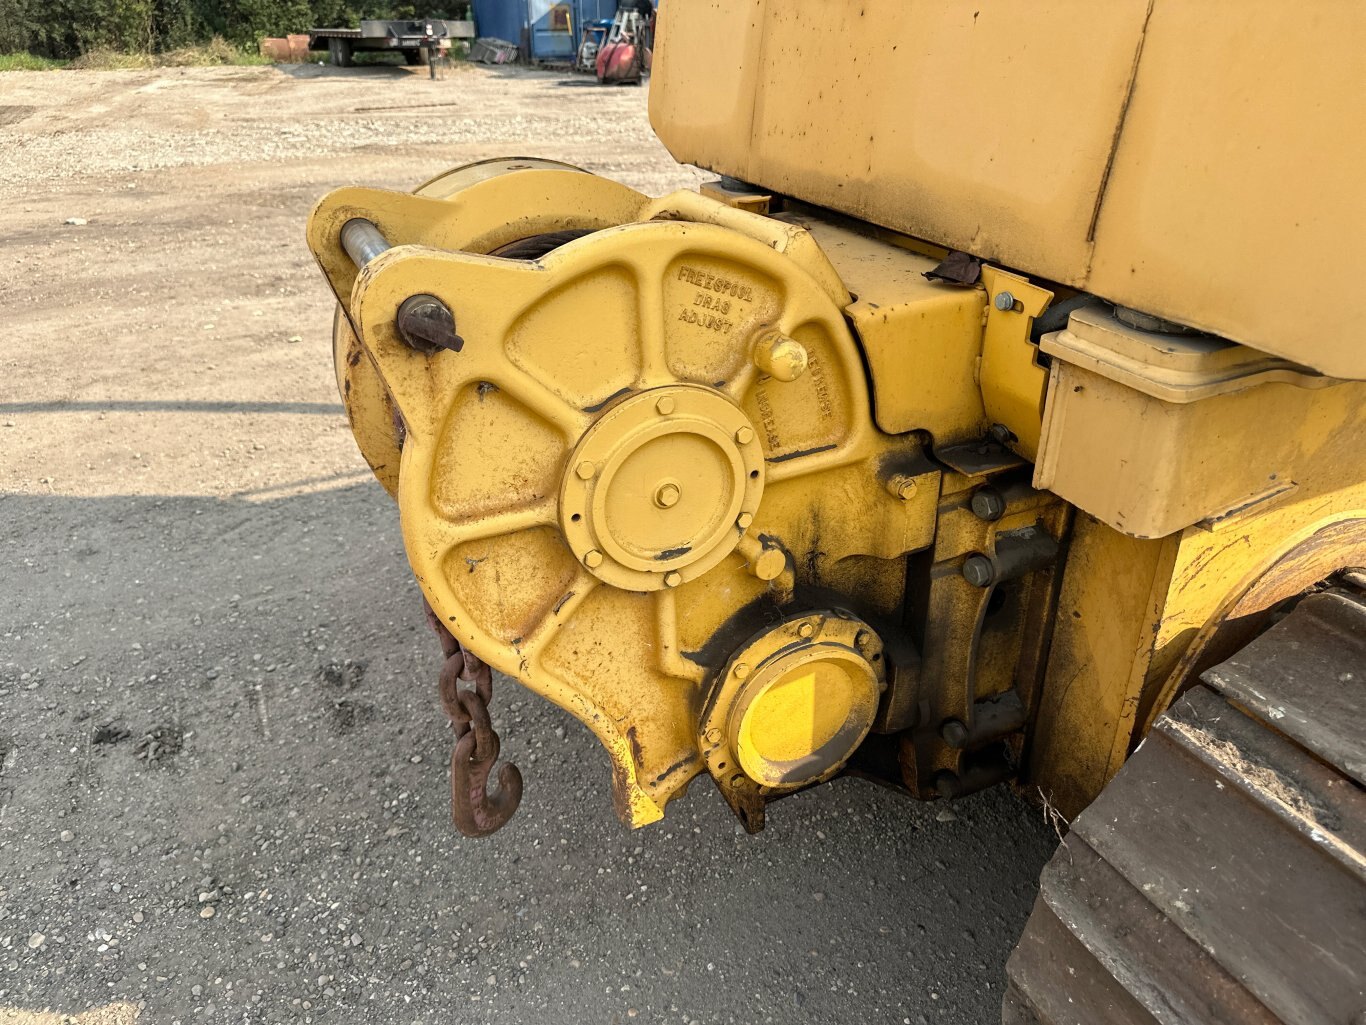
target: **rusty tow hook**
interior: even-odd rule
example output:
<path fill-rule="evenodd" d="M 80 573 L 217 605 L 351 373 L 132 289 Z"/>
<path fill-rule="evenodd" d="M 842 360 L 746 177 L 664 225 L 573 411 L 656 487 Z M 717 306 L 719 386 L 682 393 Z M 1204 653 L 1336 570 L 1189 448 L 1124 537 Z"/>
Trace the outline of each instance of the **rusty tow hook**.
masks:
<path fill-rule="evenodd" d="M 523 789 L 522 774 L 514 764 L 505 761 L 498 769 L 495 788 L 489 792 L 488 781 L 500 752 L 500 740 L 492 726 L 488 708 L 492 695 L 492 676 L 490 667 L 470 651 L 463 649 L 424 601 L 428 621 L 440 639 L 445 660 L 439 678 L 440 699 L 456 739 L 451 758 L 451 812 L 453 824 L 465 836 L 475 838 L 491 835 L 508 822 L 519 806 Z M 461 687 L 462 682 L 473 686 Z"/>

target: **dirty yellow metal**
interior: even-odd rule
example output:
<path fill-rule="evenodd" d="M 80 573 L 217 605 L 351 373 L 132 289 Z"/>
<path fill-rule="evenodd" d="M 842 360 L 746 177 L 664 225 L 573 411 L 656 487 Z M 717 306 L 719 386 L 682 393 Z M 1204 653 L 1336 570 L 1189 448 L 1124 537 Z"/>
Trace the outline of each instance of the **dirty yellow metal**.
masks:
<path fill-rule="evenodd" d="M 1191 642 L 1267 591 L 1248 584 L 1314 531 L 1363 519 L 1363 388 L 1230 343 L 1136 331 L 1095 306 L 1074 312 L 1068 329 L 1034 338 L 1053 289 L 987 264 L 976 287 L 926 280 L 943 251 L 796 207 L 769 217 L 690 193 L 654 200 L 571 168 L 508 160 L 473 166 L 428 183 L 426 196 L 342 189 L 318 205 L 309 239 L 339 299 L 336 351 L 340 384 L 361 450 L 399 502 L 405 545 L 426 597 L 462 644 L 585 721 L 611 754 L 618 809 L 635 826 L 653 821 L 696 772 L 708 770 L 749 825 L 761 820 L 764 800 L 838 772 L 870 728 L 899 736 L 903 783 L 924 797 L 969 789 L 1005 770 L 973 753 L 974 737 L 988 737 L 1064 810 L 1081 807 L 1116 770 L 1146 723 L 1194 666 Z M 455 310 L 463 351 L 427 353 L 406 346 L 395 327 L 398 306 L 422 293 Z M 340 227 L 356 216 L 372 221 L 392 246 L 358 270 L 340 245 Z M 496 256 L 504 246 L 561 231 L 567 240 L 531 261 Z M 1360 557 L 1339 536 L 1313 549 L 1319 575 Z M 895 638 L 897 618 L 910 638 L 879 664 L 866 650 Z M 983 440 L 1004 427 L 1006 447 Z"/>
<path fill-rule="evenodd" d="M 716 635 L 757 602 L 780 600 L 800 583 L 860 594 L 871 607 L 890 613 L 901 600 L 905 553 L 931 543 L 935 488 L 915 437 L 889 437 L 873 427 L 859 350 L 840 312 L 850 297 L 806 230 L 686 194 L 635 204 L 626 222 L 568 243 L 531 262 L 462 251 L 459 241 L 482 234 L 462 225 L 461 199 L 502 180 L 492 177 L 443 199 L 344 189 L 321 202 L 310 224 L 310 241 L 402 427 L 397 495 L 407 551 L 426 598 L 454 636 L 497 668 L 573 712 L 593 729 L 612 756 L 619 811 L 635 826 L 649 822 L 704 764 L 697 727 L 714 669 L 730 652 L 713 653 Z M 394 327 L 397 307 L 414 294 L 432 295 L 455 311 L 463 350 L 428 354 L 407 347 Z M 791 753 L 765 710 L 800 686 L 781 687 L 784 668 L 761 697 L 747 691 L 736 722 L 751 768 Z M 843 694 L 814 693 L 806 733 L 816 737 L 833 719 L 870 722 L 875 704 L 864 679 L 853 674 Z M 620 196 L 586 174 L 522 169 L 504 177 L 551 184 L 559 211 Z M 339 246 L 340 227 L 358 215 L 373 221 L 393 246 L 356 271 Z M 823 681 L 837 659 L 814 662 Z"/>
<path fill-rule="evenodd" d="M 446 230 L 441 236 L 421 224 L 421 237 L 433 243 L 478 252 L 488 252 L 524 237 L 574 227 L 585 231 L 609 227 L 631 217 L 647 197 L 612 181 L 588 175 L 560 162 L 530 158 L 486 160 L 451 170 L 426 182 L 415 191 L 417 195 L 450 203 L 438 221 Z M 338 383 L 357 444 L 381 484 L 392 496 L 397 490 L 400 446 L 394 408 L 373 364 L 345 317 L 355 267 L 335 248 L 323 244 L 321 231 L 310 235 L 310 249 L 331 262 L 320 265 L 341 299 L 334 322 L 333 354 Z M 366 214 L 400 237 L 414 238 L 419 226 L 403 219 L 413 208 L 400 206 L 387 214 L 366 205 Z M 571 193 L 548 186 L 568 174 L 577 175 Z M 339 231 L 340 224 L 328 223 L 326 231 Z M 362 204 L 368 191 L 355 194 Z"/>
<path fill-rule="evenodd" d="M 982 268 L 982 281 L 988 298 L 979 377 L 986 415 L 991 424 L 1004 426 L 1010 433 L 1010 446 L 1031 462 L 1038 453 L 1047 371 L 1038 363 L 1037 348 L 1030 338 L 1033 320 L 1043 314 L 1054 294 L 1016 274 L 988 266 Z"/>
<path fill-rule="evenodd" d="M 759 215 L 732 188 L 653 199 L 565 166 L 502 160 L 455 171 L 413 195 L 344 188 L 319 203 L 309 240 L 338 298 L 337 373 L 360 448 L 399 503 L 404 542 L 426 599 L 461 644 L 586 722 L 610 753 L 618 812 L 633 826 L 653 821 L 696 773 L 707 771 L 749 828 L 761 826 L 765 801 L 841 772 L 859 746 L 887 736 L 902 785 L 920 796 L 951 796 L 1017 772 L 1067 813 L 1082 807 L 1113 774 L 1148 724 L 1210 653 L 1276 601 L 1362 557 L 1366 504 L 1366 388 L 1227 341 L 1136 330 L 1095 304 L 1074 310 L 1064 331 L 1038 332 L 1056 287 L 986 264 L 976 285 L 927 279 L 945 250 L 797 205 Z M 399 306 L 422 294 L 454 311 L 461 350 L 412 349 L 396 327 Z M 390 247 L 358 267 L 341 245 L 341 227 L 356 217 L 372 222 Z M 532 259 L 499 255 L 535 239 L 551 239 Z"/>

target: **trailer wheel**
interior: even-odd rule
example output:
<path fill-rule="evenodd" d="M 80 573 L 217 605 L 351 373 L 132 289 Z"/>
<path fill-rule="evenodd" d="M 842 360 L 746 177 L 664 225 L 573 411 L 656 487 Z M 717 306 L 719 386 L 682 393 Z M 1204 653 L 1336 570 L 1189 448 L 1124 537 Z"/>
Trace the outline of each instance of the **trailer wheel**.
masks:
<path fill-rule="evenodd" d="M 335 66 L 344 68 L 352 66 L 352 50 L 350 41 L 345 39 L 331 38 L 329 42 L 330 63 Z"/>
<path fill-rule="evenodd" d="M 423 63 L 423 54 L 421 48 L 407 48 L 402 51 L 405 62 L 408 66 L 417 66 Z"/>

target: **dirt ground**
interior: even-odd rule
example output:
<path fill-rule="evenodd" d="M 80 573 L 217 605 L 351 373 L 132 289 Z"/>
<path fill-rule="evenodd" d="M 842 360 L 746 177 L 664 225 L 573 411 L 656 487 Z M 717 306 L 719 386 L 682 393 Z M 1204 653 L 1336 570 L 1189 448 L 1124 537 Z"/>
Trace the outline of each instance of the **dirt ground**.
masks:
<path fill-rule="evenodd" d="M 648 132 L 644 91 L 519 70 L 460 70 L 439 83 L 403 69 L 298 67 L 0 74 L 0 867 L 0 1022 L 370 1022 L 979 1023 L 997 1020 L 1005 960 L 1033 900 L 1036 876 L 1056 842 L 1035 811 L 1000 789 L 957 804 L 951 816 L 856 780 L 841 780 L 775 805 L 761 836 L 743 836 L 714 789 L 699 781 L 661 824 L 631 834 L 612 816 L 606 757 L 575 720 L 504 681 L 493 707 L 505 752 L 527 775 L 526 797 L 514 823 L 488 841 L 461 840 L 447 821 L 448 734 L 435 703 L 436 643 L 425 629 L 391 505 L 356 453 L 335 392 L 328 348 L 332 301 L 301 240 L 306 213 L 318 195 L 344 183 L 406 188 L 453 164 L 508 153 L 562 158 L 655 194 L 702 178 L 674 162 Z"/>

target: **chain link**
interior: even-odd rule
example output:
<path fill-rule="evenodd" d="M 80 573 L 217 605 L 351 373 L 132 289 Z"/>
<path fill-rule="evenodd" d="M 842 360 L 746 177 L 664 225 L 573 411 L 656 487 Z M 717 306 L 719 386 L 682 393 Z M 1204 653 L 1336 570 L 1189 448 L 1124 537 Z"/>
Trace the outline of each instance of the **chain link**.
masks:
<path fill-rule="evenodd" d="M 462 648 L 428 604 L 423 602 L 428 621 L 440 640 L 445 661 L 440 672 L 438 689 L 443 710 L 448 718 L 456 739 L 451 758 L 452 820 L 457 829 L 466 837 L 483 837 L 491 834 L 507 823 L 519 806 L 523 789 L 521 773 L 515 765 L 505 762 L 498 768 L 495 788 L 489 792 L 488 781 L 500 752 L 500 740 L 491 723 L 488 707 L 492 697 L 492 673 L 490 667 L 471 651 Z"/>

